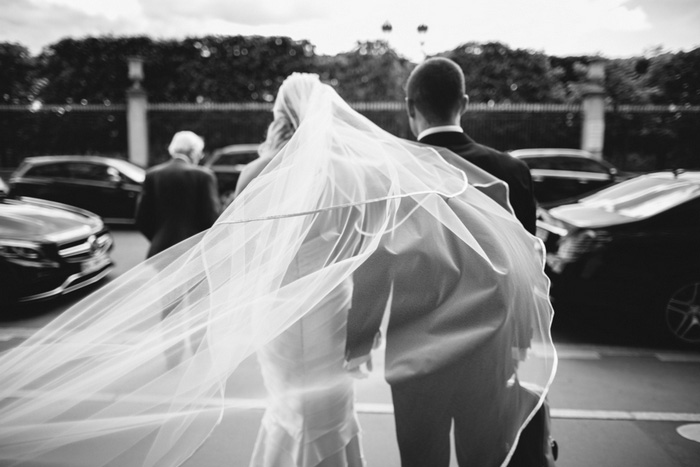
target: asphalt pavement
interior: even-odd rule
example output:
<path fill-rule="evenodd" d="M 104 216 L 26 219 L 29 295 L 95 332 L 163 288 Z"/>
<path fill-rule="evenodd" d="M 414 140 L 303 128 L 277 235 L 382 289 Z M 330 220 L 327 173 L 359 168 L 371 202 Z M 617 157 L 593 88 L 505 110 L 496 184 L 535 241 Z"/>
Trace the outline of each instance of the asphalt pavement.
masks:
<path fill-rule="evenodd" d="M 559 445 L 558 467 L 700 467 L 700 352 L 665 350 L 631 346 L 589 344 L 580 339 L 573 341 L 559 332 L 554 335 L 560 359 L 559 368 L 548 398 L 552 417 L 552 433 Z M 368 467 L 391 467 L 400 465 L 393 420 L 390 392 L 381 375 L 381 361 L 377 361 L 376 369 L 368 379 L 358 380 L 356 393 L 358 416 L 363 432 L 363 446 Z M 231 408 L 205 444 L 185 465 L 191 467 L 247 466 L 264 406 L 264 399 L 255 399 L 243 411 Z M 126 229 L 115 231 L 116 247 L 113 256 L 118 263 L 114 278 L 141 261 L 145 253 L 146 243 L 139 233 Z M 0 352 L 18 344 L 53 314 L 45 312 L 30 319 L 0 323 Z M 227 393 L 227 401 L 235 408 L 241 394 Z M 259 376 L 248 378 L 253 386 L 260 386 Z M 251 376 L 257 374 L 253 362 L 248 362 Z M 452 466 L 457 466 L 453 456 Z"/>
<path fill-rule="evenodd" d="M 700 354 L 692 352 L 654 351 L 645 349 L 571 345 L 560 345 L 560 367 L 548 399 L 551 407 L 552 433 L 559 446 L 558 467 L 697 467 L 700 463 L 700 397 L 696 394 L 700 383 Z M 376 371 L 367 380 L 358 380 L 356 388 L 357 409 L 363 432 L 363 448 L 368 467 L 386 467 L 401 466 L 396 444 L 390 393 L 381 376 L 381 360 Z M 226 417 L 208 440 L 206 446 L 191 458 L 186 467 L 246 466 L 252 450 L 258 425 L 263 412 L 264 400 L 242 412 L 236 411 L 236 417 Z M 687 439 L 678 432 L 695 432 L 695 440 Z M 453 455 L 450 467 L 458 466 Z"/>

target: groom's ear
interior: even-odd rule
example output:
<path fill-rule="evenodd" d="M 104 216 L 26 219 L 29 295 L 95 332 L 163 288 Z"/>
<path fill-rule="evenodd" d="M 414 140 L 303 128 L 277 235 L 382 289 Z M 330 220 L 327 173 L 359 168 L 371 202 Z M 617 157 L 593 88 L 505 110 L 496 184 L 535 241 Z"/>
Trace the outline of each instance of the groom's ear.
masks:
<path fill-rule="evenodd" d="M 469 96 L 465 93 L 460 100 L 460 115 L 462 115 L 466 112 L 469 101 Z"/>
<path fill-rule="evenodd" d="M 415 105 L 415 101 L 412 99 L 407 97 L 405 100 L 407 113 L 410 118 L 415 118 L 416 109 Z"/>

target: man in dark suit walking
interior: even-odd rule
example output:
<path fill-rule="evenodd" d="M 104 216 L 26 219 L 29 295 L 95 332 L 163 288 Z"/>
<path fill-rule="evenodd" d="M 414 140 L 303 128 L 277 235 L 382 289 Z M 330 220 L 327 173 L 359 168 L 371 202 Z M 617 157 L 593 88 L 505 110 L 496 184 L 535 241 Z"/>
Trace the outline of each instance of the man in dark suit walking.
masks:
<path fill-rule="evenodd" d="M 149 258 L 190 237 L 211 227 L 220 213 L 220 207 L 215 174 L 209 169 L 197 165 L 201 158 L 204 142 L 201 137 L 190 131 L 182 131 L 175 134 L 168 149 L 172 159 L 148 170 L 137 206 L 136 225 L 151 243 L 147 254 Z M 183 340 L 174 343 L 165 349 L 165 357 L 168 368 L 173 368 L 179 364 L 187 346 Z M 181 307 L 181 300 L 165 305 L 162 314 L 163 320 Z M 202 337 L 201 332 L 189 337 L 189 347 L 197 348 Z M 180 295 L 186 299 L 188 290 Z"/>
<path fill-rule="evenodd" d="M 169 147 L 171 159 L 148 170 L 137 207 L 136 218 L 136 225 L 151 243 L 147 256 L 150 257 L 212 226 L 220 213 L 219 199 L 215 174 L 209 169 L 197 165 L 202 156 L 204 145 L 203 139 L 191 131 L 182 131 L 175 134 Z"/>
<path fill-rule="evenodd" d="M 475 165 L 507 183 L 509 188 L 509 201 L 516 216 L 529 233 L 535 234 L 536 208 L 530 171 L 525 163 L 507 154 L 476 142 L 463 131 L 460 125 L 461 116 L 465 112 L 469 97 L 465 93 L 465 78 L 461 69 L 454 61 L 444 58 L 431 58 L 422 63 L 414 69 L 408 80 L 406 105 L 411 129 L 419 142 L 448 149 Z"/>

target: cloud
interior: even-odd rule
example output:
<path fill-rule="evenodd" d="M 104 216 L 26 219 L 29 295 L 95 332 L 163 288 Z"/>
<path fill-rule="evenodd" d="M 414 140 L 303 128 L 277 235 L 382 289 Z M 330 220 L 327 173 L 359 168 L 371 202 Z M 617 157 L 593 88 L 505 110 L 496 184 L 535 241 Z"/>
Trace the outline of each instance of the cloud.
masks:
<path fill-rule="evenodd" d="M 84 37 L 88 35 L 147 35 L 167 39 L 214 34 L 235 35 L 283 35 L 311 41 L 320 53 L 332 54 L 349 50 L 359 41 L 385 38 L 380 26 L 388 19 L 394 27 L 388 38 L 392 46 L 401 53 L 415 60 L 422 56 L 421 47 L 430 54 L 452 49 L 465 42 L 500 41 L 514 48 L 528 48 L 556 55 L 602 53 L 615 55 L 640 53 L 648 44 L 661 44 L 679 47 L 696 37 L 700 43 L 696 26 L 687 20 L 689 3 L 698 0 L 664 0 L 662 10 L 656 0 L 474 0 L 467 1 L 441 0 L 356 0 L 338 2 L 328 0 L 3 0 L 3 12 L 0 18 L 0 41 L 20 42 L 34 51 L 64 37 Z M 428 26 L 427 34 L 420 36 L 416 29 L 421 23 Z M 663 20 L 659 19 L 659 11 L 664 12 Z"/>
<path fill-rule="evenodd" d="M 280 25 L 293 23 L 305 20 L 326 18 L 333 9 L 333 2 L 321 0 L 221 0 L 170 0 L 166 2 L 159 0 L 141 0 L 144 13 L 150 20 L 161 21 L 175 19 L 175 21 L 203 21 L 207 22 L 216 21 L 248 26 L 255 26 L 275 24 Z"/>

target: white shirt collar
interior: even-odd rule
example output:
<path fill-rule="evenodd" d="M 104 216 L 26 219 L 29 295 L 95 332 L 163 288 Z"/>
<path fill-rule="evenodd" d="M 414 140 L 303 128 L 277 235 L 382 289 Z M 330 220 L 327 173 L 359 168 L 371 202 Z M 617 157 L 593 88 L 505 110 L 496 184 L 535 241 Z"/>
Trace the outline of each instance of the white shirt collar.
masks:
<path fill-rule="evenodd" d="M 418 141 L 429 135 L 436 133 L 445 132 L 455 132 L 462 133 L 463 129 L 458 125 L 445 125 L 443 126 L 437 126 L 426 129 L 419 134 L 417 138 Z"/>

